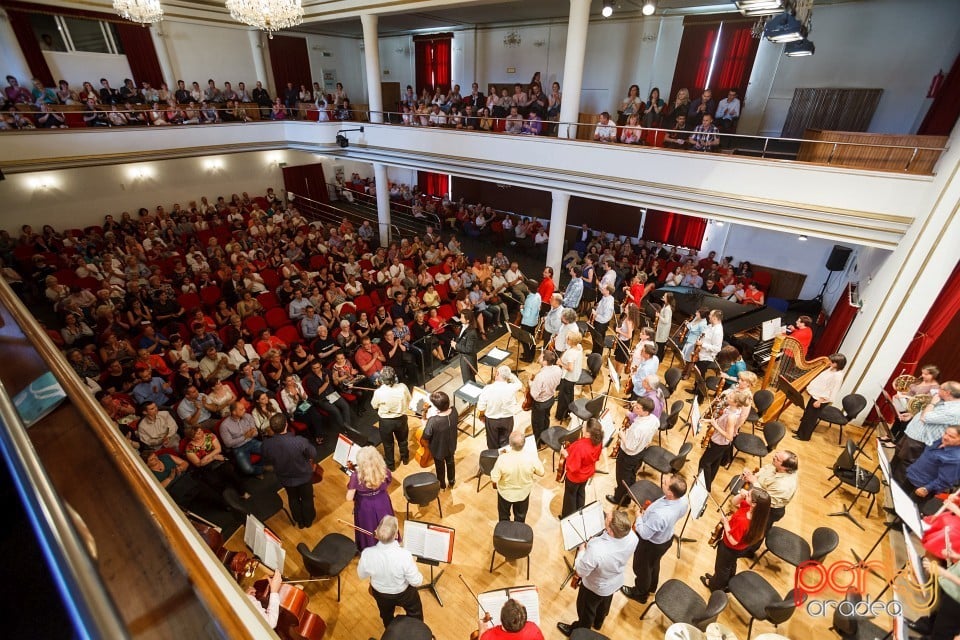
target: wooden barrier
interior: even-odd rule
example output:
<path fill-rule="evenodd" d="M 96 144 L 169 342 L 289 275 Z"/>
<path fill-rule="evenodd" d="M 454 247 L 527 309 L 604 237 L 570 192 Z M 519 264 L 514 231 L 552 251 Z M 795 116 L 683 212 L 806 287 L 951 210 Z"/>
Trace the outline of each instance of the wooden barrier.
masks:
<path fill-rule="evenodd" d="M 943 148 L 947 141 L 947 136 L 882 134 L 806 129 L 804 139 L 816 142 L 802 142 L 797 160 L 846 167 L 851 167 L 925 175 L 932 175 L 934 167 L 941 154 L 939 150 L 917 150 L 916 147 Z M 829 143 L 857 143 L 853 144 L 833 144 Z"/>

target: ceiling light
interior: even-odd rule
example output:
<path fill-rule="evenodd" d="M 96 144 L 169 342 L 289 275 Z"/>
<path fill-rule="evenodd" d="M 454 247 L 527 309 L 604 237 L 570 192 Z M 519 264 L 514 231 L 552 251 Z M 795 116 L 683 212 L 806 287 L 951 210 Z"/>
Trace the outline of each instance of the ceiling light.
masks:
<path fill-rule="evenodd" d="M 642 7 L 642 15 L 647 16 L 653 15 L 656 9 L 656 5 L 654 0 L 646 0 Z"/>
<path fill-rule="evenodd" d="M 113 7 L 117 14 L 129 21 L 138 23 L 142 25 L 158 22 L 163 19 L 163 10 L 160 4 L 159 0 L 113 0 Z"/>
<path fill-rule="evenodd" d="M 735 5 L 742 15 L 749 16 L 772 15 L 783 11 L 783 0 L 736 0 Z"/>
<path fill-rule="evenodd" d="M 604 0 L 602 9 L 601 13 L 604 18 L 610 17 L 613 13 L 613 0 Z"/>
<path fill-rule="evenodd" d="M 301 24 L 303 20 L 303 9 L 300 0 L 226 0 L 225 5 L 230 13 L 231 17 L 239 22 L 252 26 L 267 32 L 271 39 L 274 32 Z"/>
<path fill-rule="evenodd" d="M 803 40 L 786 43 L 784 54 L 789 57 L 802 57 L 814 55 L 815 51 L 814 43 L 809 40 L 805 39 Z"/>
<path fill-rule="evenodd" d="M 808 239 L 809 238 L 805 235 L 800 235 L 798 238 L 799 241 L 807 241 Z"/>
<path fill-rule="evenodd" d="M 764 30 L 764 35 L 769 41 L 777 43 L 783 43 L 802 40 L 804 36 L 802 35 L 803 26 L 796 18 L 787 12 L 783 12 L 769 20 L 766 24 Z"/>

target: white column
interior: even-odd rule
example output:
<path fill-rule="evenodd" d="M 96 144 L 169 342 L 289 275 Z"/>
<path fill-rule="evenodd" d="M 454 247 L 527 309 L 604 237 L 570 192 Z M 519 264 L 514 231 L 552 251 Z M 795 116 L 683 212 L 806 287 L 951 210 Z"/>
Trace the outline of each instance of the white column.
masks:
<path fill-rule="evenodd" d="M 380 62 L 378 38 L 378 16 L 374 14 L 363 14 L 361 18 L 363 31 L 365 63 L 368 99 L 368 106 L 370 113 L 369 119 L 371 123 L 380 123 L 384 122 L 381 85 L 380 80 Z"/>
<path fill-rule="evenodd" d="M 30 81 L 32 77 L 29 66 L 23 54 L 6 12 L 0 7 L 0 60 L 4 60 L 4 75 L 12 75 L 17 78 L 20 86 L 31 87 Z"/>
<path fill-rule="evenodd" d="M 558 287 L 560 280 L 568 210 L 570 194 L 558 191 L 552 191 L 552 202 L 546 260 L 546 265 L 554 269 L 554 280 Z"/>
<path fill-rule="evenodd" d="M 934 308 L 940 293 L 957 263 L 957 248 L 960 244 L 960 211 L 955 204 L 960 201 L 960 126 L 955 126 L 947 145 L 948 150 L 940 160 L 930 193 L 932 197 L 925 203 L 918 203 L 920 212 L 900 243 L 869 283 L 861 283 L 862 306 L 839 350 L 849 359 L 841 394 L 858 393 L 872 401 L 890 376 L 929 311 Z M 930 208 L 928 214 L 923 208 L 924 204 Z"/>
<path fill-rule="evenodd" d="M 580 98 L 585 55 L 585 49 L 590 11 L 590 0 L 570 0 L 570 10 L 563 75 L 562 90 L 563 97 L 560 115 L 560 123 L 577 122 L 579 117 Z M 558 137 L 572 139 L 576 137 L 576 125 L 559 124 Z"/>
<path fill-rule="evenodd" d="M 265 48 L 262 41 L 261 34 L 259 30 L 252 29 L 247 32 L 250 43 L 256 80 L 262 82 L 264 88 L 270 91 L 271 82 L 268 74 L 264 56 Z M 251 92 L 255 86 L 255 82 L 249 89 Z M 276 95 L 276 93 L 271 93 L 271 95 Z"/>
<path fill-rule="evenodd" d="M 373 163 L 374 169 L 380 240 L 381 246 L 386 247 L 390 241 L 390 231 L 391 219 L 389 185 L 387 173 L 387 166 L 379 163 Z"/>
<path fill-rule="evenodd" d="M 161 30 L 159 24 L 151 24 L 149 27 L 151 36 L 163 77 L 169 88 L 173 91 L 177 91 L 177 78 L 174 73 L 166 44 L 166 36 Z"/>

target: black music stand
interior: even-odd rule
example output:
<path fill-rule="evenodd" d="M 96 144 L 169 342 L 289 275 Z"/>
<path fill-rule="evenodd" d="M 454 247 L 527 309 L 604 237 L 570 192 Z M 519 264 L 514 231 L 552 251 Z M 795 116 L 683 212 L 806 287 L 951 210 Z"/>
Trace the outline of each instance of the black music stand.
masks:
<path fill-rule="evenodd" d="M 492 383 L 494 380 L 496 372 L 496 368 L 504 362 L 510 357 L 510 352 L 501 350 L 495 348 L 479 359 L 478 364 L 491 367 L 491 371 L 490 382 Z M 504 355 L 497 354 L 496 351 L 503 351 Z"/>
<path fill-rule="evenodd" d="M 688 500 L 689 507 L 679 534 L 675 534 L 673 538 L 677 545 L 677 559 L 681 557 L 682 543 L 694 543 L 698 540 L 683 537 L 683 536 L 695 508 L 697 512 L 694 518 L 699 520 L 705 512 L 710 494 L 706 489 L 702 470 L 698 475 L 686 496 Z M 692 500 L 693 496 L 692 493 L 694 488 L 699 486 L 703 488 L 703 492 L 697 497 L 701 500 L 701 504 L 693 504 Z"/>
<path fill-rule="evenodd" d="M 780 416 L 786 408 L 793 404 L 797 406 L 802 410 L 807 406 L 801 391 L 796 388 L 788 379 L 781 375 L 779 378 L 778 390 L 783 392 L 786 397 L 786 400 L 774 419 L 779 420 Z M 760 416 L 761 420 L 764 417 Z"/>
<path fill-rule="evenodd" d="M 419 591 L 425 589 L 431 591 L 436 598 L 440 606 L 444 606 L 437 590 L 437 585 L 445 570 L 442 570 L 434 576 L 434 567 L 439 566 L 441 562 L 449 562 L 452 558 L 454 539 L 455 541 L 455 531 L 452 527 L 419 521 L 408 520 L 405 524 L 405 529 L 412 525 L 428 528 L 446 534 L 449 540 L 449 556 L 445 558 L 432 558 L 417 554 L 415 549 L 408 548 L 405 543 L 404 547 L 413 554 L 417 562 L 430 566 L 430 581 L 415 588 Z M 407 534 L 406 541 L 410 540 L 411 536 Z"/>
<path fill-rule="evenodd" d="M 506 348 L 509 352 L 511 339 L 516 341 L 516 367 L 513 373 L 519 373 L 524 370 L 520 366 L 520 361 L 521 344 L 530 347 L 535 347 L 535 341 L 531 333 L 520 326 L 506 322 L 510 336 Z"/>
<path fill-rule="evenodd" d="M 472 432 L 464 429 L 458 425 L 458 430 L 474 438 L 484 431 L 485 425 L 477 432 L 477 417 L 476 407 L 479 396 L 479 390 L 484 386 L 482 382 L 472 381 L 467 381 L 459 388 L 454 393 L 454 406 L 457 398 L 463 401 L 466 405 L 463 409 L 469 409 L 469 413 L 472 413 Z M 460 418 L 459 422 L 462 423 L 468 414 L 468 411 L 458 411 Z"/>

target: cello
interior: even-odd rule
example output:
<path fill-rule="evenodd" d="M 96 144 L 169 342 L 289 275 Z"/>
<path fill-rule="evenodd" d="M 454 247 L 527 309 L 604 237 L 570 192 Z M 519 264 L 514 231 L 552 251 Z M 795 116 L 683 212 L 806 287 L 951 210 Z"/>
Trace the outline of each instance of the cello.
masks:
<path fill-rule="evenodd" d="M 321 640 L 326 630 L 326 623 L 320 616 L 307 610 L 310 598 L 302 588 L 288 583 L 283 583 L 278 593 L 280 600 L 280 611 L 276 631 L 278 636 L 284 640 Z M 267 603 L 270 593 L 268 579 L 262 579 L 255 582 L 256 598 L 262 603 Z"/>

